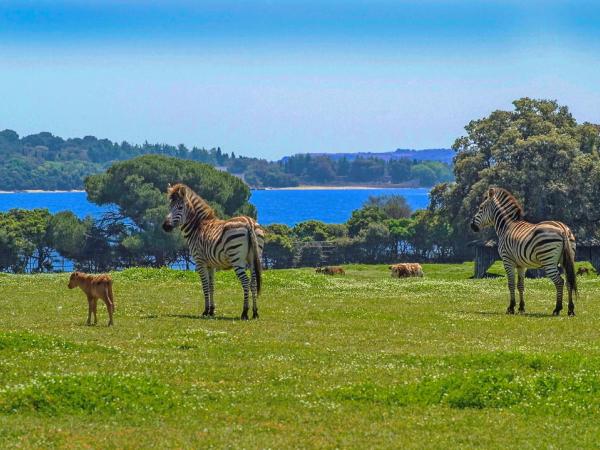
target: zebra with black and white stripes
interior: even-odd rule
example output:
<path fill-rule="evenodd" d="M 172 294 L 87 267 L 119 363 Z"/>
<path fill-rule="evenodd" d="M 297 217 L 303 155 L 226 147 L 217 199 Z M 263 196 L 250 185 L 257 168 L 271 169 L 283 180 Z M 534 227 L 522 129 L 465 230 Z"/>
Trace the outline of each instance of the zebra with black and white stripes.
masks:
<path fill-rule="evenodd" d="M 498 250 L 507 274 L 510 299 L 507 314 L 515 314 L 515 268 L 518 276 L 519 312 L 525 312 L 524 293 L 524 277 L 526 268 L 543 268 L 547 277 L 554 282 L 556 289 L 556 306 L 552 314 L 558 315 L 562 309 L 562 302 L 564 282 L 558 268 L 559 263 L 565 271 L 568 293 L 568 315 L 575 315 L 573 293 L 577 291 L 575 269 L 574 271 L 575 238 L 570 229 L 563 223 L 556 221 L 546 221 L 535 224 L 522 220 L 523 211 L 518 201 L 507 190 L 499 188 L 490 188 L 471 223 L 471 228 L 476 232 L 487 226 L 493 225 L 498 236 Z"/>
<path fill-rule="evenodd" d="M 204 316 L 215 316 L 214 293 L 214 277 L 216 269 L 228 269 L 233 268 L 244 289 L 244 303 L 241 319 L 248 320 L 249 298 L 249 290 L 252 296 L 254 320 L 259 318 L 257 300 L 261 290 L 261 257 L 264 244 L 264 231 L 255 220 L 244 215 L 226 220 L 218 219 L 214 211 L 205 200 L 183 183 L 168 187 L 167 193 L 170 204 L 170 210 L 163 224 L 163 229 L 168 232 L 172 231 L 175 227 L 180 226 L 196 265 L 196 269 L 201 279 L 205 302 Z M 246 272 L 248 267 L 250 272 L 250 279 Z"/>

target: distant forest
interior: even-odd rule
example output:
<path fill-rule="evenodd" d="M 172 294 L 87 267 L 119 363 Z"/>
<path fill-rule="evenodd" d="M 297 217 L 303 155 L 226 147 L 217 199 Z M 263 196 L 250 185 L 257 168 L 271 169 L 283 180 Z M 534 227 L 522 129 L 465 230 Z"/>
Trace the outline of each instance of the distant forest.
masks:
<path fill-rule="evenodd" d="M 118 143 L 92 136 L 64 139 L 47 132 L 21 137 L 14 131 L 8 129 L 0 132 L 0 190 L 23 190 L 27 189 L 60 190 L 83 189 L 84 179 L 89 175 L 102 172 L 114 162 L 133 158 L 147 154 L 160 154 L 209 164 L 240 177 L 253 188 L 272 187 L 290 187 L 301 185 L 388 184 L 392 183 L 410 186 L 430 186 L 453 179 L 452 166 L 446 162 L 417 160 L 404 156 L 393 159 L 372 156 L 346 157 L 323 155 L 299 154 L 274 162 L 262 159 L 237 156 L 233 153 L 222 152 L 220 148 L 209 149 L 194 147 L 190 149 L 183 145 L 151 144 L 134 145 L 126 142 Z"/>

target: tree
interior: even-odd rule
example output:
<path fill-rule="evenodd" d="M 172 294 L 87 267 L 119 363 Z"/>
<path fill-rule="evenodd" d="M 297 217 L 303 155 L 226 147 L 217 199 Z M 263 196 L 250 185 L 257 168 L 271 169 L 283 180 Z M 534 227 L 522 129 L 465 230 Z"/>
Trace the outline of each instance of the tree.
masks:
<path fill-rule="evenodd" d="M 376 181 L 384 175 L 385 164 L 383 160 L 374 158 L 356 158 L 351 164 L 349 176 L 352 181 Z"/>
<path fill-rule="evenodd" d="M 352 214 L 348 222 L 348 229 L 350 237 L 357 237 L 361 231 L 366 230 L 371 223 L 383 223 L 388 217 L 382 209 L 376 206 L 366 205 L 359 209 L 352 212 Z"/>
<path fill-rule="evenodd" d="M 437 198 L 434 212 L 439 212 L 452 228 L 455 250 L 463 255 L 467 254 L 466 241 L 479 237 L 470 232 L 468 225 L 486 190 L 493 184 L 508 189 L 523 203 L 527 220 L 534 222 L 551 219 L 560 220 L 571 226 L 577 237 L 598 237 L 598 223 L 600 216 L 600 156 L 597 149 L 600 138 L 599 127 L 589 124 L 578 125 L 566 107 L 559 105 L 554 101 L 523 98 L 513 102 L 514 111 L 494 111 L 488 117 L 470 122 L 466 127 L 466 135 L 457 139 L 453 146 L 456 152 L 454 169 L 456 184 L 443 184 L 436 192 Z"/>
<path fill-rule="evenodd" d="M 311 164 L 309 168 L 308 177 L 312 180 L 318 182 L 324 182 L 326 183 L 331 181 L 335 178 L 336 174 L 333 161 L 329 157 L 325 156 L 319 156 L 312 159 Z"/>
<path fill-rule="evenodd" d="M 122 216 L 132 219 L 134 226 L 131 238 L 123 242 L 124 247 L 132 257 L 139 257 L 138 250 L 143 248 L 146 255 L 151 255 L 151 265 L 161 266 L 174 261 L 181 255 L 183 242 L 179 233 L 163 233 L 160 227 L 168 211 L 167 199 L 164 193 L 169 183 L 183 182 L 209 202 L 221 217 L 244 214 L 255 217 L 255 208 L 248 203 L 250 192 L 247 186 L 238 178 L 204 164 L 156 155 L 147 155 L 135 159 L 114 164 L 105 173 L 88 177 L 86 181 L 86 189 L 89 200 L 100 205 L 116 204 Z"/>
<path fill-rule="evenodd" d="M 411 208 L 404 197 L 400 195 L 385 195 L 381 196 L 370 196 L 364 206 L 371 206 L 376 207 L 382 210 L 388 218 L 393 219 L 408 218 L 411 216 L 412 212 Z"/>
<path fill-rule="evenodd" d="M 320 221 L 314 220 L 311 220 L 299 223 L 293 227 L 292 231 L 294 235 L 298 240 L 307 241 L 325 241 L 331 238 L 328 225 Z"/>
<path fill-rule="evenodd" d="M 265 244 L 263 254 L 266 267 L 279 268 L 286 268 L 292 266 L 294 254 L 294 240 L 292 230 L 289 226 L 282 224 L 273 224 L 265 227 Z"/>
<path fill-rule="evenodd" d="M 411 179 L 411 172 L 412 162 L 405 158 L 401 158 L 403 159 L 390 160 L 388 164 L 388 171 L 390 176 L 393 183 L 400 183 L 408 181 Z"/>
<path fill-rule="evenodd" d="M 47 270 L 51 265 L 50 257 L 52 252 L 48 235 L 48 230 L 51 214 L 45 209 L 35 209 L 31 210 L 13 209 L 5 213 L 0 213 L 0 269 L 16 272 L 24 272 L 31 260 L 35 262 L 33 270 L 40 271 Z"/>
<path fill-rule="evenodd" d="M 82 221 L 70 211 L 64 211 L 56 214 L 51 218 L 48 231 L 49 239 L 54 247 L 62 256 L 75 261 L 80 261 L 86 246 L 86 237 L 89 233 L 93 223 L 92 219 L 89 217 Z"/>

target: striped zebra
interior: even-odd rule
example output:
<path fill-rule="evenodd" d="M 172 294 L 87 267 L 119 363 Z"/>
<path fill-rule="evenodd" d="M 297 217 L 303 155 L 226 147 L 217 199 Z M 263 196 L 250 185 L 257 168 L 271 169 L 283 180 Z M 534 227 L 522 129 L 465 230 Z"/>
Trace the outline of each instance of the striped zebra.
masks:
<path fill-rule="evenodd" d="M 201 279 L 205 303 L 204 316 L 214 316 L 215 311 L 214 296 L 214 275 L 216 269 L 228 269 L 233 268 L 243 288 L 244 296 L 244 303 L 241 319 L 248 320 L 248 309 L 249 291 L 251 291 L 253 306 L 253 319 L 259 318 L 257 298 L 261 290 L 261 256 L 264 243 L 264 231 L 252 218 L 244 216 L 235 217 L 227 220 L 218 219 L 214 211 L 205 200 L 184 184 L 176 184 L 168 187 L 168 198 L 170 202 L 170 210 L 163 224 L 163 228 L 167 233 L 180 226 L 196 265 L 196 269 Z M 248 267 L 250 272 L 250 280 L 246 272 Z"/>
<path fill-rule="evenodd" d="M 575 315 L 573 299 L 573 292 L 577 293 L 576 280 L 574 268 L 575 238 L 571 231 L 565 224 L 555 221 L 546 221 L 535 224 L 524 221 L 522 208 L 512 194 L 502 188 L 490 188 L 471 223 L 471 228 L 476 232 L 487 226 L 493 225 L 498 236 L 498 250 L 507 274 L 510 299 L 507 314 L 514 314 L 515 303 L 515 268 L 518 274 L 519 312 L 525 312 L 525 305 L 523 297 L 524 289 L 524 277 L 526 268 L 543 268 L 547 276 L 554 282 L 556 289 L 556 306 L 552 314 L 558 315 L 562 309 L 562 302 L 564 282 L 558 268 L 559 263 L 565 271 L 568 294 L 568 316 Z"/>

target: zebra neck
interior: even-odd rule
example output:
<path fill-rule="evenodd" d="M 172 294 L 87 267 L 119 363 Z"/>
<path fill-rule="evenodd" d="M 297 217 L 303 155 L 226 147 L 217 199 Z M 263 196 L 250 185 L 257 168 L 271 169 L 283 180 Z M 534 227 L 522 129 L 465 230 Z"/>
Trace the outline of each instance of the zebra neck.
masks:
<path fill-rule="evenodd" d="M 193 214 L 185 221 L 181 228 L 184 235 L 186 239 L 190 237 L 193 233 L 202 227 L 203 223 L 208 219 L 207 215 L 200 211 Z"/>
<path fill-rule="evenodd" d="M 504 235 L 509 228 L 513 224 L 517 221 L 510 213 L 505 212 L 500 209 L 496 209 L 494 216 L 494 227 L 496 232 L 499 237 Z"/>

